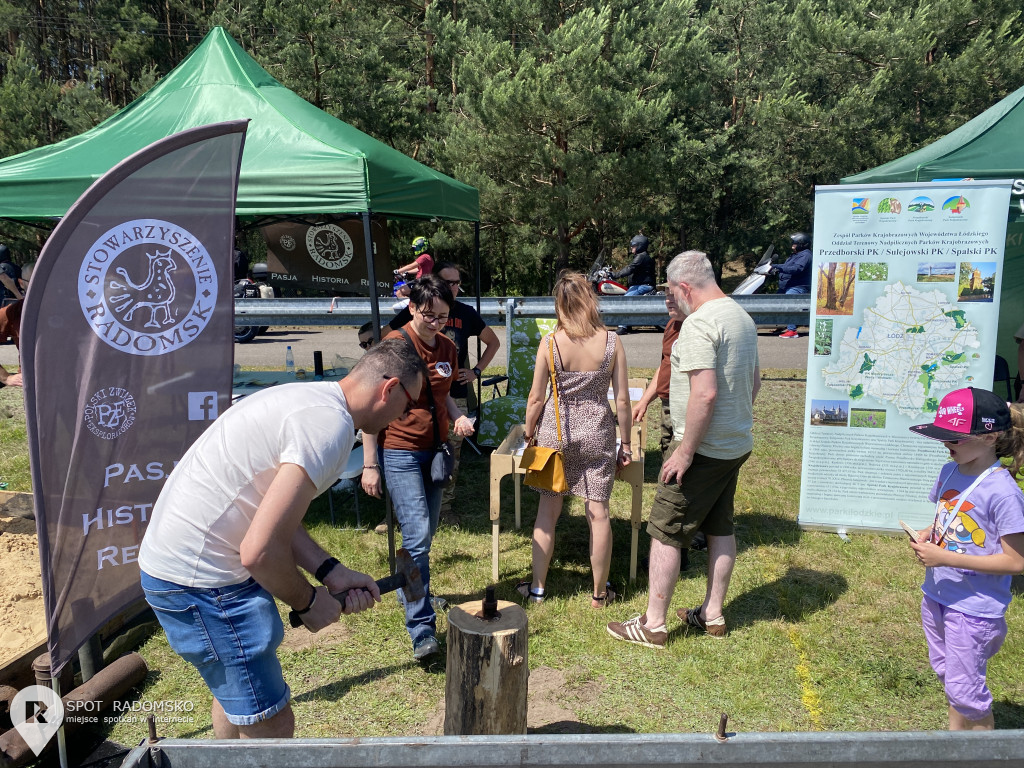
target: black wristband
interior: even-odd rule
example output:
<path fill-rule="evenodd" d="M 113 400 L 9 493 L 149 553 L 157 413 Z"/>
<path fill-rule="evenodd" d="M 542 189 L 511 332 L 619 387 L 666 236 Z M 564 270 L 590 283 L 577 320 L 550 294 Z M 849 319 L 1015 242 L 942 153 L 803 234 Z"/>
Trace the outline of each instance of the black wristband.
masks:
<path fill-rule="evenodd" d="M 472 370 L 478 380 L 482 376 L 482 372 L 480 368 L 475 366 Z"/>
<path fill-rule="evenodd" d="M 323 584 L 326 578 L 334 568 L 335 566 L 340 565 L 340 561 L 333 557 L 328 557 L 316 570 L 314 576 L 316 580 Z"/>
<path fill-rule="evenodd" d="M 313 605 L 315 601 L 317 594 L 317 588 L 310 584 L 312 591 L 311 597 L 308 605 L 304 609 L 295 611 L 296 614 L 301 616 L 309 612 Z"/>

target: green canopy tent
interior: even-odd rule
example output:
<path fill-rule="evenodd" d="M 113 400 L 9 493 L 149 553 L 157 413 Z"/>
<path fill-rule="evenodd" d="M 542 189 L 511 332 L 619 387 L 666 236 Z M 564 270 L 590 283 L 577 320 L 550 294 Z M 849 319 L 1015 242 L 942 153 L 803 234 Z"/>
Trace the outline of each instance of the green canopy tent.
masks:
<path fill-rule="evenodd" d="M 0 218 L 21 222 L 53 222 L 62 217 L 89 186 L 119 162 L 151 143 L 189 128 L 248 118 L 236 203 L 236 215 L 253 224 L 276 218 L 358 217 L 362 219 L 369 282 L 378 296 L 371 233 L 371 216 L 475 222 L 474 243 L 478 311 L 480 288 L 479 230 L 479 191 L 416 161 L 306 102 L 272 77 L 220 27 L 214 27 L 191 54 L 144 95 L 91 130 L 61 142 L 0 160 Z M 381 327 L 378 302 L 370 301 L 374 329 Z"/>
<path fill-rule="evenodd" d="M 1017 358 L 1014 333 L 1024 321 L 1024 184 L 1024 144 L 1020 141 L 1024 133 L 1024 88 L 1020 88 L 984 112 L 952 132 L 919 150 L 880 166 L 841 179 L 842 184 L 867 184 L 932 181 L 938 179 L 1015 179 L 1008 216 L 1007 237 L 1000 297 L 1000 313 L 996 353 L 1011 361 L 1011 369 Z"/>
<path fill-rule="evenodd" d="M 236 119 L 249 119 L 236 208 L 239 217 L 329 214 L 360 214 L 368 211 L 390 217 L 479 221 L 479 196 L 477 190 L 429 168 L 308 103 L 275 80 L 221 28 L 216 26 L 190 55 L 143 96 L 91 130 L 61 142 L 0 160 L 0 218 L 28 221 L 60 218 L 90 184 L 122 159 L 157 140 L 189 128 Z"/>
<path fill-rule="evenodd" d="M 476 222 L 477 280 L 479 295 L 479 195 L 476 189 L 429 168 L 308 103 L 273 78 L 220 27 L 214 27 L 190 55 L 145 94 L 91 130 L 57 143 L 0 160 L 0 218 L 21 222 L 56 221 L 92 183 L 121 160 L 157 140 L 189 128 L 238 119 L 249 119 L 236 204 L 236 215 L 252 223 L 275 217 L 353 216 L 362 218 L 370 283 L 376 286 L 370 234 L 370 216 Z M 372 302 L 375 326 L 380 326 L 376 302 Z"/>

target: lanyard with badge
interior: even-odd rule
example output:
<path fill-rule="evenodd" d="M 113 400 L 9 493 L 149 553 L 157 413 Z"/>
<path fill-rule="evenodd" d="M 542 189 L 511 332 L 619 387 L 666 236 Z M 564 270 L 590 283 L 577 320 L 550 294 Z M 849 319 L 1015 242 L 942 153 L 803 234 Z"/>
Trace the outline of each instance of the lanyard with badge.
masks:
<path fill-rule="evenodd" d="M 996 462 L 977 477 L 967 489 L 960 493 L 956 502 L 948 516 L 943 519 L 940 527 L 940 518 L 944 504 L 942 498 L 946 482 L 949 478 L 943 481 L 936 504 L 936 511 L 931 533 L 930 541 L 938 546 L 943 544 L 949 527 L 956 518 L 963 503 L 971 492 L 980 485 L 982 481 L 994 472 L 1002 468 L 1001 463 Z M 949 476 L 956 471 L 955 466 Z M 938 539 L 935 538 L 938 532 Z"/>

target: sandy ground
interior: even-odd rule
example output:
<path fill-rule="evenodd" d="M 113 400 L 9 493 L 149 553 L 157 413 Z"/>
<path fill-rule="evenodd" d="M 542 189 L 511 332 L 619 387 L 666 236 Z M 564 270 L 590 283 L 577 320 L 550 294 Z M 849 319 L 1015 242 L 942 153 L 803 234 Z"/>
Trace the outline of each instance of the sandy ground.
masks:
<path fill-rule="evenodd" d="M 16 517 L 0 517 L 0 669 L 44 640 L 46 636 L 37 539 L 34 520 Z"/>

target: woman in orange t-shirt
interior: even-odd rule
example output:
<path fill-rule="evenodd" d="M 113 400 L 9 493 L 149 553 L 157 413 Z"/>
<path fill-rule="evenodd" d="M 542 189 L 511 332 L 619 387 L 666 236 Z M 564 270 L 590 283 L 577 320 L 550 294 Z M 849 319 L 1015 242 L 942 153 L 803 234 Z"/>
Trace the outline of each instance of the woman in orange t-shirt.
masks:
<path fill-rule="evenodd" d="M 437 447 L 428 391 L 425 386 L 407 414 L 389 425 L 380 435 L 364 435 L 364 468 L 361 485 L 366 493 L 379 497 L 381 493 L 381 465 L 402 534 L 402 544 L 420 568 L 426 593 L 420 601 L 406 601 L 401 590 L 398 596 L 405 608 L 407 629 L 412 640 L 414 658 L 424 659 L 438 652 L 436 621 L 429 588 L 429 556 L 433 534 L 437 527 L 443 488 L 431 480 L 430 467 Z M 407 338 L 426 364 L 433 400 L 436 405 L 437 435 L 446 440 L 450 420 L 454 421 L 455 433 L 462 436 L 473 435 L 473 421 L 460 412 L 450 393 L 451 384 L 458 371 L 457 346 L 441 332 L 445 326 L 454 300 L 449 286 L 436 275 L 427 275 L 411 283 L 409 308 L 413 318 L 404 329 L 389 333 L 385 338 Z"/>

